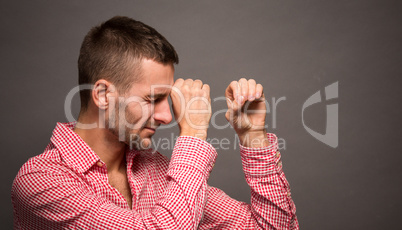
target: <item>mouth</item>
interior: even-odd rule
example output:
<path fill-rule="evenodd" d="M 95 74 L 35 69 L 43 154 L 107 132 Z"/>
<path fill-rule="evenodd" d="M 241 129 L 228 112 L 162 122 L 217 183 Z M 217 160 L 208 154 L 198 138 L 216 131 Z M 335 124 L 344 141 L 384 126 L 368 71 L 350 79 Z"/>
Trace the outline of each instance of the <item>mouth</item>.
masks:
<path fill-rule="evenodd" d="M 156 130 L 156 128 L 146 127 L 145 128 L 145 129 L 150 131 L 155 132 Z"/>

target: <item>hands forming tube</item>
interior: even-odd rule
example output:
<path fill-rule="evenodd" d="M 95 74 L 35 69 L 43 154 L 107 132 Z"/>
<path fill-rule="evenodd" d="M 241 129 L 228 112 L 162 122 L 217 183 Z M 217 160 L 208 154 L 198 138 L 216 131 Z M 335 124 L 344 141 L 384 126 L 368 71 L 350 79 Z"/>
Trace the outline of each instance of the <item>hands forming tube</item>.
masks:
<path fill-rule="evenodd" d="M 242 78 L 238 81 L 232 81 L 227 88 L 225 92 L 225 96 L 227 100 L 228 109 L 225 116 L 235 130 L 239 138 L 242 145 L 246 147 L 264 147 L 270 145 L 266 136 L 265 125 L 266 107 L 262 84 L 257 84 L 254 79 L 248 79 Z M 174 114 L 180 129 L 180 135 L 196 136 L 206 141 L 208 125 L 211 118 L 211 109 L 210 88 L 208 84 L 204 84 L 199 80 L 194 80 L 190 79 L 184 80 L 180 78 L 174 84 L 171 93 Z"/>

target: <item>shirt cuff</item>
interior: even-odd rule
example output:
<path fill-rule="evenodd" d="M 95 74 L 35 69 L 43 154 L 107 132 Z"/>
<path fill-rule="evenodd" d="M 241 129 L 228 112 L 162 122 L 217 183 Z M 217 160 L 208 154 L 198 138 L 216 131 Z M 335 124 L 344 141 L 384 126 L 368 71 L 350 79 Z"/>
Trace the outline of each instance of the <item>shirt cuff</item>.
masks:
<path fill-rule="evenodd" d="M 279 164 L 280 160 L 280 155 L 276 154 L 278 147 L 278 141 L 276 135 L 271 133 L 266 133 L 269 140 L 270 145 L 266 147 L 257 148 L 253 148 L 247 147 L 240 145 L 240 152 L 244 171 L 246 176 L 259 177 L 271 174 L 278 172 L 281 168 L 281 164 Z"/>
<path fill-rule="evenodd" d="M 204 176 L 208 176 L 214 165 L 216 159 L 217 153 L 215 149 L 212 145 L 207 142 L 196 137 L 190 136 L 179 136 L 174 147 L 169 168 L 172 168 L 176 165 L 180 165 L 182 164 L 194 167 L 204 174 Z"/>

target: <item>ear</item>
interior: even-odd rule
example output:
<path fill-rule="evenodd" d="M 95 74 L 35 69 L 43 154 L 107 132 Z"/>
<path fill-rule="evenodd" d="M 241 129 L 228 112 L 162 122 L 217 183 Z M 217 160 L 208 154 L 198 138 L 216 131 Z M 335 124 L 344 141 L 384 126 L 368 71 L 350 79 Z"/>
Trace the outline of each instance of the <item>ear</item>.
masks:
<path fill-rule="evenodd" d="M 98 108 L 104 110 L 108 108 L 111 99 L 116 98 L 118 97 L 117 92 L 114 85 L 108 81 L 103 79 L 101 79 L 96 82 L 95 83 L 92 92 L 92 97 L 93 101 Z"/>

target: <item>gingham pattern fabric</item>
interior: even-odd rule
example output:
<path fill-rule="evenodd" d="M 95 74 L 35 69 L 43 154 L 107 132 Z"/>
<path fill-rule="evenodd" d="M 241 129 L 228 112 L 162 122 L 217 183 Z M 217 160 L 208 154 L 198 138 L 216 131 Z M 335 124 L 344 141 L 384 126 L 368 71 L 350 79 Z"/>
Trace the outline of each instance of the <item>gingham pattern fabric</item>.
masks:
<path fill-rule="evenodd" d="M 58 123 L 48 146 L 42 154 L 32 158 L 22 166 L 14 181 L 12 188 L 12 200 L 14 208 L 14 229 L 188 229 L 299 229 L 294 204 L 290 196 L 288 183 L 283 173 L 277 149 L 277 140 L 273 134 L 268 134 L 271 143 L 270 147 L 256 149 L 241 147 L 241 155 L 246 179 L 251 188 L 252 199 L 250 204 L 234 200 L 218 189 L 207 185 L 208 178 L 216 157 L 216 151 L 210 144 L 197 138 L 184 136 L 178 138 L 173 151 L 171 160 L 156 152 L 127 150 L 126 155 L 128 180 L 133 196 L 133 204 L 131 210 L 121 194 L 108 183 L 107 167 L 91 149 L 72 129 L 76 123 Z"/>

